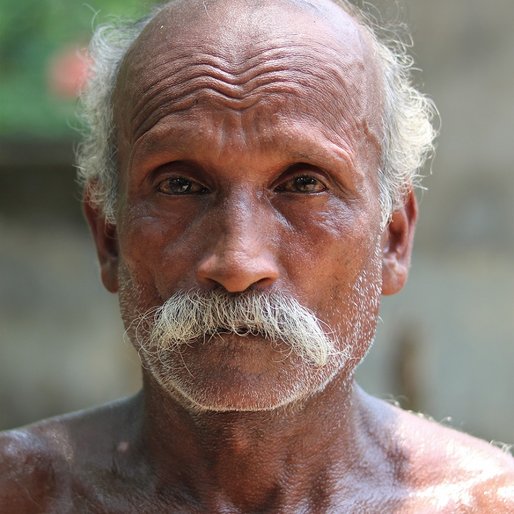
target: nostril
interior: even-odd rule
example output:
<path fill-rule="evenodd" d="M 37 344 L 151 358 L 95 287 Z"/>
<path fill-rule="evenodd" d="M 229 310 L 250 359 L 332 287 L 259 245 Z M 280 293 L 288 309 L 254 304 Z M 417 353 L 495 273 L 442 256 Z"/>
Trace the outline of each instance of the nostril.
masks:
<path fill-rule="evenodd" d="M 233 252 L 221 250 L 212 254 L 200 262 L 197 268 L 197 278 L 200 284 L 212 287 L 213 284 L 221 286 L 226 291 L 232 293 L 242 292 L 252 288 L 256 288 L 261 289 L 269 287 L 276 281 L 279 275 L 278 271 L 278 267 L 273 256 L 264 252 L 259 255 L 252 255 L 248 254 L 244 255 L 239 251 L 236 257 Z"/>

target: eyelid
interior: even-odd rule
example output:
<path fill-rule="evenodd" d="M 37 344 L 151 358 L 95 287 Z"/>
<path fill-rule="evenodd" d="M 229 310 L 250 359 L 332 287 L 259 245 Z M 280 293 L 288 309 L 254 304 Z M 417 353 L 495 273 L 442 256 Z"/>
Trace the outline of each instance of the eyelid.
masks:
<path fill-rule="evenodd" d="M 304 163 L 299 163 L 287 168 L 273 184 L 272 189 L 275 190 L 288 181 L 300 177 L 311 177 L 315 179 L 323 185 L 327 189 L 331 189 L 331 181 L 327 173 L 315 166 Z"/>
<path fill-rule="evenodd" d="M 201 178 L 199 170 L 195 167 L 186 162 L 180 161 L 175 161 L 161 165 L 156 168 L 148 175 L 151 182 L 154 186 L 159 184 L 164 180 L 172 178 L 183 178 L 192 182 L 200 184 L 203 187 L 210 189 Z"/>
<path fill-rule="evenodd" d="M 206 185 L 204 181 L 198 178 L 199 172 L 196 166 L 184 161 L 173 161 L 158 166 L 152 170 L 147 176 L 147 182 L 152 191 L 158 194 L 168 196 L 186 196 L 210 193 L 210 188 Z M 188 182 L 192 191 L 180 192 L 172 192 L 173 187 L 170 181 L 181 179 Z"/>
<path fill-rule="evenodd" d="M 282 182 L 275 188 L 275 192 L 282 193 L 286 193 L 302 195 L 317 195 L 326 192 L 328 189 L 324 182 L 314 177 L 306 175 L 301 175 L 297 176 L 294 176 Z M 295 189 L 300 186 L 294 182 L 298 179 L 303 177 L 312 178 L 316 182 L 315 187 L 319 187 L 319 190 L 312 190 L 314 191 Z M 288 187 L 291 185 L 293 187 Z"/>
<path fill-rule="evenodd" d="M 184 176 L 178 175 L 170 175 L 165 177 L 161 180 L 156 183 L 155 187 L 156 191 L 163 194 L 168 195 L 174 196 L 175 195 L 179 196 L 186 195 L 192 195 L 205 194 L 209 192 L 209 189 L 200 182 L 196 180 Z M 165 184 L 174 179 L 182 179 L 187 182 L 189 182 L 192 189 L 195 190 L 182 193 L 168 193 L 163 190 Z"/>

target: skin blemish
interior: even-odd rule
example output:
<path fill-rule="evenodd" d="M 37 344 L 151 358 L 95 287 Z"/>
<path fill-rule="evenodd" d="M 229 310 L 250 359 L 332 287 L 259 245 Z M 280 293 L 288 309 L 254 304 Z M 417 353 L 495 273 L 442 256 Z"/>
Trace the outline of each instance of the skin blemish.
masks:
<path fill-rule="evenodd" d="M 117 452 L 121 453 L 125 453 L 128 451 L 129 447 L 130 446 L 128 441 L 122 441 L 120 442 L 119 442 L 116 449 L 117 449 Z"/>

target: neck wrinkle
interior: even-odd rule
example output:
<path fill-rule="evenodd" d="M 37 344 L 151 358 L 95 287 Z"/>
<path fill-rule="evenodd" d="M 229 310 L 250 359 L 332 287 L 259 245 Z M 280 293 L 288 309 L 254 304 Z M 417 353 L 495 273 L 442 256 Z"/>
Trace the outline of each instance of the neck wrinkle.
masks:
<path fill-rule="evenodd" d="M 355 464 L 361 461 L 369 446 L 358 435 L 362 415 L 361 394 L 352 380 L 343 381 L 336 378 L 323 391 L 299 406 L 287 407 L 268 412 L 191 412 L 165 393 L 145 372 L 142 411 L 143 422 L 140 438 L 145 459 L 149 462 L 156 481 L 156 486 L 162 493 L 168 490 L 176 496 L 176 491 L 210 511 L 219 511 L 229 507 L 243 511 L 260 510 L 278 511 L 328 503 L 345 477 L 352 475 Z"/>

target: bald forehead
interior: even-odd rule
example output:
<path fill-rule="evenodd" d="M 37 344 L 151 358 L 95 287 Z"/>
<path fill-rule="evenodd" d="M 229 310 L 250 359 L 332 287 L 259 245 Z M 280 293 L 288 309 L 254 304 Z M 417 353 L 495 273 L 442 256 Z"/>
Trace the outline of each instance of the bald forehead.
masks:
<path fill-rule="evenodd" d="M 224 52 L 227 58 L 246 58 L 245 52 L 251 51 L 256 44 L 274 39 L 283 38 L 285 42 L 308 37 L 311 43 L 316 40 L 323 45 L 329 46 L 335 43 L 353 47 L 356 53 L 363 54 L 369 50 L 363 40 L 364 36 L 357 22 L 337 4 L 327 0 L 176 0 L 167 5 L 146 28 L 138 39 L 131 53 L 133 58 L 173 43 L 187 42 L 192 45 L 205 45 L 213 42 L 220 53 Z"/>
<path fill-rule="evenodd" d="M 258 103 L 266 102 L 270 109 L 285 109 L 290 113 L 300 112 L 326 122 L 328 130 L 352 129 L 356 133 L 364 131 L 374 140 L 379 140 L 381 103 L 378 73 L 366 35 L 355 20 L 338 6 L 326 0 L 187 0 L 179 0 L 167 5 L 148 25 L 129 51 L 121 68 L 115 93 L 115 119 L 118 129 L 125 133 L 127 142 L 134 141 L 165 117 L 205 103 L 226 109 L 244 111 Z M 346 126 L 340 124 L 344 117 Z"/>

